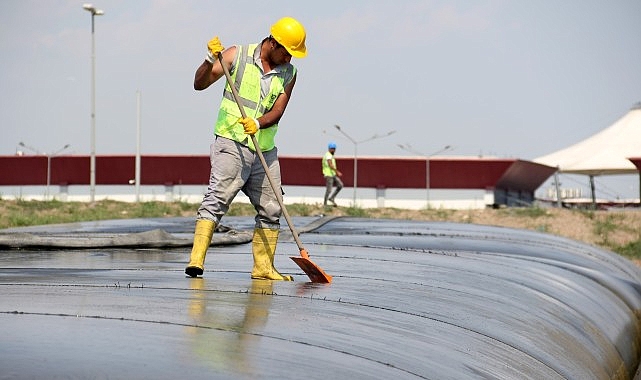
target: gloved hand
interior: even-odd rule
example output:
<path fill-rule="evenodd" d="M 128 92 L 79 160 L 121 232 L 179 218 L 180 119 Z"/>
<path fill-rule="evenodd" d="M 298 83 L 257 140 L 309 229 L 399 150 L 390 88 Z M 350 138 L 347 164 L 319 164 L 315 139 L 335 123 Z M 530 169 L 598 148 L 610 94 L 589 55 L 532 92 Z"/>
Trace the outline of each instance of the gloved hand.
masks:
<path fill-rule="evenodd" d="M 243 125 L 245 134 L 253 135 L 257 132 L 260 127 L 259 123 L 256 119 L 247 117 L 248 118 L 241 118 L 237 121 Z"/>
<path fill-rule="evenodd" d="M 206 60 L 212 64 L 218 60 L 218 53 L 222 53 L 224 49 L 224 48 L 219 39 L 218 36 L 216 36 L 210 40 L 207 45 L 208 49 L 208 53 L 205 59 Z"/>

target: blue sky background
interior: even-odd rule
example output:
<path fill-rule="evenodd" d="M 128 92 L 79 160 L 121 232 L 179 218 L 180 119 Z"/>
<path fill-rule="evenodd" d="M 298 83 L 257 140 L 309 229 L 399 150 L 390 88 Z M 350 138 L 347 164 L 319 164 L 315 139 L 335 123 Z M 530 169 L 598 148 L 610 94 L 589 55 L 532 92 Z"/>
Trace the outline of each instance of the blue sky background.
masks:
<path fill-rule="evenodd" d="M 193 91 L 193 75 L 206 53 L 206 42 L 217 34 L 225 45 L 257 42 L 269 34 L 269 25 L 286 14 L 301 20 L 307 30 L 308 57 L 293 62 L 299 69 L 299 78 L 276 140 L 282 155 L 322 155 L 329 140 L 338 142 L 337 155 L 353 155 L 353 144 L 332 127 L 337 124 L 358 142 L 394 130 L 394 135 L 358 144 L 358 156 L 408 156 L 397 144 L 408 144 L 427 155 L 451 144 L 454 148 L 448 155 L 511 157 L 532 160 L 577 142 L 612 124 L 641 99 L 641 2 L 637 0 L 495 1 L 283 1 L 101 0 L 93 4 L 106 13 L 96 17 L 96 154 L 135 154 L 136 145 L 136 91 L 142 92 L 142 154 L 207 154 L 222 90 L 222 81 L 203 92 Z M 69 153 L 86 154 L 90 152 L 91 17 L 79 1 L 0 0 L 0 120 L 1 126 L 0 155 L 14 155 L 20 141 L 43 152 L 53 152 L 70 143 Z M 608 186 L 618 195 L 638 197 L 638 176 L 625 176 L 622 183 Z"/>

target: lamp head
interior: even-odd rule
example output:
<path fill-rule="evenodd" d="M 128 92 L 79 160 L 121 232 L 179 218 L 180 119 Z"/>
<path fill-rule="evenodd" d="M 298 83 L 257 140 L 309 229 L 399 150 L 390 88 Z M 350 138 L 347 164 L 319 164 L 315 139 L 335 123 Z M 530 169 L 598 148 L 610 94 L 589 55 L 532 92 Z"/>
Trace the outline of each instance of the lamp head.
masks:
<path fill-rule="evenodd" d="M 88 3 L 84 3 L 82 8 L 92 13 L 92 15 L 103 15 L 104 13 L 104 11 L 100 9 L 96 9 L 93 4 Z"/>

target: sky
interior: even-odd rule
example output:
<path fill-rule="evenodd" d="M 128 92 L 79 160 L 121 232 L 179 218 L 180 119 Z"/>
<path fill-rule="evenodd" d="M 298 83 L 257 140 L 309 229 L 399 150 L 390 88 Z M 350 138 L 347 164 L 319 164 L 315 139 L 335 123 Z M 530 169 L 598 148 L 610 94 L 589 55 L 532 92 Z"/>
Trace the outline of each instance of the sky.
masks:
<path fill-rule="evenodd" d="M 323 155 L 330 140 L 338 144 L 337 155 L 351 156 L 358 149 L 358 156 L 416 156 L 398 147 L 408 143 L 413 150 L 427 156 L 449 145 L 454 147 L 443 155 L 535 159 L 575 143 L 613 124 L 641 99 L 641 0 L 504 1 L 500 0 L 431 1 L 335 0 L 310 2 L 297 0 L 270 1 L 146 0 L 98 0 L 93 4 L 105 14 L 95 17 L 96 77 L 96 154 L 135 154 L 137 126 L 141 129 L 141 154 L 208 154 L 224 81 L 219 81 L 203 92 L 193 90 L 194 73 L 206 55 L 207 40 L 218 35 L 224 46 L 257 42 L 269 35 L 269 27 L 283 15 L 297 18 L 307 30 L 308 57 L 291 62 L 299 69 L 293 96 L 281 121 L 276 141 L 281 155 Z M 65 153 L 90 154 L 91 118 L 91 14 L 82 8 L 83 2 L 64 0 L 0 0 L 0 155 L 15 155 L 20 141 L 38 152 L 53 153 L 70 144 Z M 639 196 L 638 176 L 624 176 L 624 184 L 609 185 L 616 194 Z M 354 145 L 333 126 L 337 125 L 358 144 Z"/>

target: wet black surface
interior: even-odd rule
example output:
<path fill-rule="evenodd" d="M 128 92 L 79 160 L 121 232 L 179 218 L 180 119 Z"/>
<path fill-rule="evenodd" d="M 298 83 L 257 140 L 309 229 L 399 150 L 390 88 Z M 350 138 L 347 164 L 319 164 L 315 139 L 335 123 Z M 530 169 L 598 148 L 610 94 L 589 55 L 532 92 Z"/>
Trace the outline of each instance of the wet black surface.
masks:
<path fill-rule="evenodd" d="M 203 279 L 186 278 L 183 271 L 189 255 L 189 248 L 142 249 L 0 250 L 0 358 L 1 378 L 173 378 L 191 376 L 206 378 L 325 378 L 530 379 L 596 379 L 632 377 L 638 367 L 641 330 L 639 323 L 641 273 L 634 264 L 612 253 L 574 241 L 528 231 L 463 224 L 339 218 L 300 236 L 312 259 L 334 278 L 332 285 L 312 284 L 289 257 L 299 254 L 295 243 L 284 233 L 277 249 L 276 265 L 282 273 L 294 275 L 294 283 L 250 280 L 252 261 L 249 243 L 211 247 Z M 140 232 L 159 228 L 180 237 L 190 236 L 194 220 L 177 218 L 107 222 L 20 229 L 31 234 L 66 234 L 70 237 Z M 253 229 L 253 218 L 226 218 L 225 223 L 236 229 Z M 314 218 L 295 218 L 296 227 L 313 222 Z"/>

